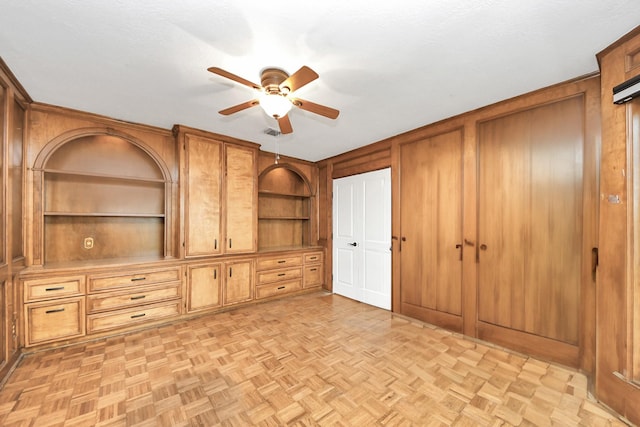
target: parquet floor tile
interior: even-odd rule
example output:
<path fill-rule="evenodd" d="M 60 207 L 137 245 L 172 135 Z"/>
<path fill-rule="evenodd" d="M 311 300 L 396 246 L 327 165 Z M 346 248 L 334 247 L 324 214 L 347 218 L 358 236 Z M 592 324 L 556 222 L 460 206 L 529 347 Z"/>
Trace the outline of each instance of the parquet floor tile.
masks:
<path fill-rule="evenodd" d="M 137 426 L 383 426 L 624 426 L 619 419 L 588 397 L 586 377 L 576 371 L 517 354 L 338 296 L 320 293 L 274 301 L 87 343 L 26 355 L 0 391 L 0 426 Z"/>

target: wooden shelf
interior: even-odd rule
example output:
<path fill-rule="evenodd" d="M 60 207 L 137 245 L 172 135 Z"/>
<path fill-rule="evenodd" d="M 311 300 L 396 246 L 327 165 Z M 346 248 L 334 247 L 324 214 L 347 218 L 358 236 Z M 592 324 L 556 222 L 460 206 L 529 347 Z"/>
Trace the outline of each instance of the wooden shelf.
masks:
<path fill-rule="evenodd" d="M 154 157 L 130 141 L 117 136 L 89 135 L 70 140 L 57 149 L 38 170 L 42 179 L 43 265 L 71 262 L 98 262 L 104 259 L 149 257 L 156 258 L 164 256 L 167 237 L 167 199 L 171 182 L 165 175 Z M 92 240 L 91 246 L 86 246 L 87 238 Z"/>
<path fill-rule="evenodd" d="M 163 214 L 141 213 L 121 213 L 99 212 L 45 212 L 43 216 L 58 216 L 81 217 L 126 217 L 149 218 L 163 218 L 166 216 Z"/>
<path fill-rule="evenodd" d="M 258 199 L 258 246 L 262 250 L 278 247 L 295 247 L 299 248 L 306 247 L 310 240 L 311 198 L 310 188 L 306 180 L 293 170 L 286 167 L 278 167 L 269 170 L 260 176 Z"/>
<path fill-rule="evenodd" d="M 136 181 L 152 183 L 163 183 L 166 182 L 162 179 L 131 176 L 117 176 L 108 174 L 94 173 L 90 173 L 79 171 L 72 171 L 52 169 L 45 169 L 42 171 L 48 174 L 61 175 L 73 176 L 90 177 L 96 178 L 116 180 L 123 181 Z"/>
<path fill-rule="evenodd" d="M 307 198 L 311 196 L 309 194 L 289 193 L 279 192 L 267 190 L 259 190 L 259 195 L 263 196 L 280 197 L 301 198 Z"/>
<path fill-rule="evenodd" d="M 258 220 L 308 220 L 311 218 L 308 216 L 259 216 Z"/>

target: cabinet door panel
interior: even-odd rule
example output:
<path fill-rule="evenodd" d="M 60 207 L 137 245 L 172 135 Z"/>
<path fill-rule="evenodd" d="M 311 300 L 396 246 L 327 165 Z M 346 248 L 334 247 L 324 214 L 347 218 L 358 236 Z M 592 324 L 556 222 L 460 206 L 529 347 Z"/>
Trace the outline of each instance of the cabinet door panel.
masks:
<path fill-rule="evenodd" d="M 187 266 L 188 275 L 188 303 L 187 308 L 189 312 L 220 307 L 222 302 L 221 295 L 222 290 L 221 283 L 221 264 L 210 264 L 206 265 Z"/>
<path fill-rule="evenodd" d="M 208 139 L 188 135 L 185 139 L 186 158 L 185 187 L 186 196 L 185 217 L 185 257 L 193 256 L 212 255 L 221 253 L 222 244 L 221 237 L 221 208 L 220 204 L 222 184 L 222 143 Z"/>
<path fill-rule="evenodd" d="M 257 203 L 256 182 L 256 153 L 254 149 L 238 146 L 226 145 L 225 149 L 226 153 L 226 238 L 225 249 L 226 253 L 252 252 L 256 251 L 256 228 L 257 224 L 256 207 Z"/>
<path fill-rule="evenodd" d="M 226 268 L 224 291 L 224 305 L 232 304 L 251 300 L 253 297 L 253 270 L 251 261 L 237 261 L 239 262 L 227 263 Z"/>

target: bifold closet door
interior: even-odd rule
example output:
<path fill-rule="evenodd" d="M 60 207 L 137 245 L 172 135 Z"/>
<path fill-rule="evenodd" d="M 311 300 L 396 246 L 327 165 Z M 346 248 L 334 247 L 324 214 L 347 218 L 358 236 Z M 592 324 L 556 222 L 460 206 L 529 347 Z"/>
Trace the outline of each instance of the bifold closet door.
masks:
<path fill-rule="evenodd" d="M 463 138 L 461 129 L 416 141 L 402 144 L 400 150 L 400 275 L 401 313 L 438 325 L 460 331 L 462 327 L 462 175 Z"/>
<path fill-rule="evenodd" d="M 584 100 L 581 95 L 481 123 L 479 127 L 478 242 L 478 317 L 481 333 L 507 337 L 509 330 L 527 332 L 530 337 L 510 335 L 509 341 L 518 340 L 525 346 L 537 346 L 531 340 L 540 337 L 575 346 L 579 345 L 582 271 L 583 262 L 590 263 L 590 259 L 583 259 L 585 252 L 583 246 Z M 577 350 L 567 352 L 568 358 L 577 357 Z M 503 328 L 491 329 L 489 324 Z"/>
<path fill-rule="evenodd" d="M 390 168 L 337 179 L 333 180 L 333 291 L 338 294 L 372 305 L 391 310 L 391 183 Z"/>

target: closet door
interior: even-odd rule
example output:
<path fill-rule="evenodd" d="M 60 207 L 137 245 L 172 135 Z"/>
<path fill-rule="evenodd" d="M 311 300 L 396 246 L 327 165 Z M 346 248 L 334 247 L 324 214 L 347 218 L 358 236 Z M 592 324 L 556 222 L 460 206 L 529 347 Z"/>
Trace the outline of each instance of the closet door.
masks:
<path fill-rule="evenodd" d="M 400 261 L 401 313 L 445 327 L 460 331 L 462 327 L 462 298 L 461 294 L 462 270 L 462 131 L 456 130 L 414 142 L 403 144 L 400 148 L 400 220 L 401 226 Z"/>
<path fill-rule="evenodd" d="M 479 143 L 478 304 L 479 335 L 514 342 L 524 350 L 536 352 L 548 344 L 564 343 L 574 347 L 555 347 L 556 359 L 564 363 L 577 364 L 579 342 L 582 274 L 583 256 L 583 229 L 584 97 L 578 96 L 481 123 L 479 127 Z M 531 335 L 514 335 L 512 331 L 524 332 Z M 554 341 L 539 340 L 546 338 Z"/>
<path fill-rule="evenodd" d="M 333 251 L 333 292 L 383 309 L 391 309 L 391 182 L 390 169 L 374 171 L 333 180 L 333 228 L 334 232 Z"/>

